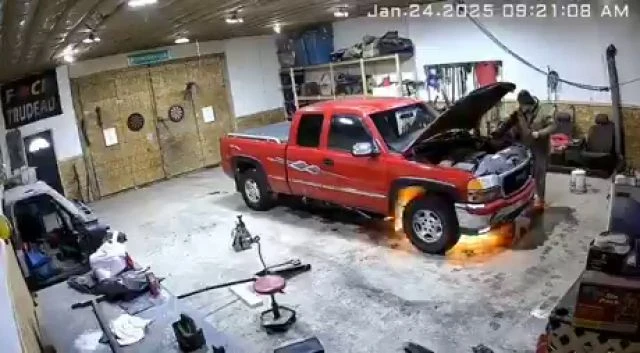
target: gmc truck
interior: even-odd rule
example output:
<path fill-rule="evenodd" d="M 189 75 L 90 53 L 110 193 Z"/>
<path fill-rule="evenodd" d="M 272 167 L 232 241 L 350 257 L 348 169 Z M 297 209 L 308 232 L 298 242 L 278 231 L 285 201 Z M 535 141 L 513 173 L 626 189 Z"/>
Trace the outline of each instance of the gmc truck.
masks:
<path fill-rule="evenodd" d="M 489 231 L 495 225 L 512 220 L 531 207 L 534 194 L 531 166 L 532 156 L 528 149 L 516 143 L 481 135 L 479 129 L 481 118 L 507 94 L 515 90 L 515 84 L 500 82 L 473 91 L 441 113 L 418 100 L 407 98 L 377 98 L 341 99 L 316 103 L 297 110 L 292 120 L 238 133 L 231 133 L 221 139 L 222 166 L 226 174 L 232 177 L 247 206 L 255 210 L 264 211 L 273 207 L 278 195 L 292 195 L 393 218 L 415 246 L 426 253 L 442 254 L 457 243 L 461 234 L 478 235 Z"/>

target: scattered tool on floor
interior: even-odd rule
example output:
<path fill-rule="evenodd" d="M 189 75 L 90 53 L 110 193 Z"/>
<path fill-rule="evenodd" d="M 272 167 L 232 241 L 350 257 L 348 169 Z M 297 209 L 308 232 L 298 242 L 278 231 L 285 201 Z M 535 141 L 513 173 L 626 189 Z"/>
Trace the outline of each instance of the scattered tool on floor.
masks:
<path fill-rule="evenodd" d="M 325 353 L 324 348 L 321 343 L 317 337 L 313 337 L 306 339 L 287 344 L 279 347 L 274 350 L 274 353 Z"/>
<path fill-rule="evenodd" d="M 239 214 L 236 226 L 232 231 L 233 242 L 232 246 L 234 250 L 239 251 L 247 250 L 251 248 L 253 244 L 257 245 L 258 256 L 263 268 L 253 277 L 214 285 L 199 289 L 177 296 L 178 299 L 183 299 L 197 294 L 216 289 L 233 286 L 239 284 L 253 282 L 253 289 L 255 293 L 263 295 L 269 295 L 271 299 L 271 309 L 262 312 L 260 317 L 261 325 L 268 333 L 283 332 L 287 331 L 296 320 L 296 312 L 292 309 L 278 304 L 275 298 L 275 294 L 282 292 L 286 285 L 286 281 L 285 276 L 291 276 L 303 272 L 309 271 L 312 267 L 308 264 L 302 264 L 300 260 L 294 259 L 275 265 L 267 266 L 262 255 L 260 241 L 260 237 L 251 235 Z"/>
<path fill-rule="evenodd" d="M 172 324 L 172 327 L 180 349 L 186 353 L 195 351 L 205 346 L 206 342 L 203 331 L 202 329 L 197 327 L 193 319 L 185 314 L 181 314 L 180 319 Z"/>
<path fill-rule="evenodd" d="M 405 353 L 434 353 L 433 351 L 426 348 L 418 344 L 412 342 L 408 342 L 404 344 L 403 349 Z"/>

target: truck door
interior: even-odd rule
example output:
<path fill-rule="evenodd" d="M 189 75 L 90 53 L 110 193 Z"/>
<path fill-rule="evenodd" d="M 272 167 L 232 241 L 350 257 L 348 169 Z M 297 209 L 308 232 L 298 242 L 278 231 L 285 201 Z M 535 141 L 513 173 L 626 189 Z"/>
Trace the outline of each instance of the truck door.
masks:
<path fill-rule="evenodd" d="M 380 154 L 375 156 L 359 157 L 351 155 L 354 144 L 361 142 L 374 142 L 373 135 L 361 118 L 352 114 L 342 114 L 338 112 L 331 115 L 328 125 L 328 134 L 322 162 L 323 173 L 327 175 L 327 179 L 330 201 L 343 205 L 377 212 L 385 213 L 388 207 L 387 195 L 388 191 L 388 184 L 386 164 L 384 162 L 385 154 Z"/>
<path fill-rule="evenodd" d="M 326 183 L 326 175 L 321 173 L 321 168 L 324 152 L 320 150 L 320 146 L 324 117 L 322 113 L 303 113 L 299 118 L 297 124 L 294 128 L 295 133 L 287 148 L 286 161 L 287 179 L 293 194 L 312 198 L 322 200 L 326 199 L 323 194 Z"/>

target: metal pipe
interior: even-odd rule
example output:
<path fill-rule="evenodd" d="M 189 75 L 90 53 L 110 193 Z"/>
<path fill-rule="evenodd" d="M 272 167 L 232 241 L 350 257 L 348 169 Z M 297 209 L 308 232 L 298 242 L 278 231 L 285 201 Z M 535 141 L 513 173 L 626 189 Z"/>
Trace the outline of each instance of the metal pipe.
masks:
<path fill-rule="evenodd" d="M 123 353 L 123 351 L 112 332 L 111 331 L 98 302 L 96 300 L 92 300 L 91 305 L 94 313 L 103 332 L 106 336 L 108 340 L 110 346 L 113 353 Z"/>
<path fill-rule="evenodd" d="M 606 49 L 606 54 L 608 67 L 612 106 L 612 119 L 615 125 L 615 148 L 616 156 L 619 158 L 618 163 L 622 163 L 622 167 L 624 164 L 625 151 L 624 144 L 624 128 L 621 104 L 620 89 L 616 64 L 615 57 L 617 54 L 617 48 L 612 44 Z"/>
<path fill-rule="evenodd" d="M 219 284 L 205 287 L 200 289 L 185 293 L 177 296 L 176 299 L 183 299 L 204 292 L 208 291 L 227 287 L 239 284 L 251 282 L 256 282 L 256 277 L 252 277 L 240 280 L 229 282 Z"/>

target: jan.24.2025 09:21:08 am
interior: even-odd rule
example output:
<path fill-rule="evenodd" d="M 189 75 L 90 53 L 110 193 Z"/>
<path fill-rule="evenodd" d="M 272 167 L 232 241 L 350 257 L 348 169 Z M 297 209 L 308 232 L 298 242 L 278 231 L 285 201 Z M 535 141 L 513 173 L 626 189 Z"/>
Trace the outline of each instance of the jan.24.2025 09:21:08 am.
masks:
<path fill-rule="evenodd" d="M 443 4 L 410 4 L 406 7 L 374 5 L 372 9 L 367 13 L 367 17 L 382 18 L 400 18 L 404 17 L 411 18 L 459 18 L 463 17 L 486 18 L 500 17 L 505 18 L 582 18 L 586 19 L 593 18 L 630 18 L 630 11 L 628 3 L 616 2 L 604 4 L 578 3 L 540 3 L 536 4 L 526 3 L 502 3 L 496 4 L 483 2 L 479 3 L 464 3 L 452 2 Z"/>

